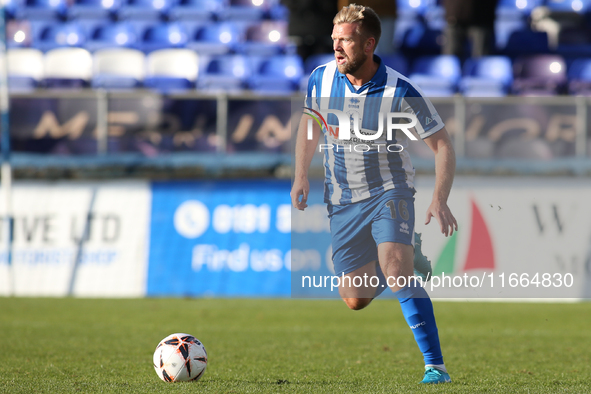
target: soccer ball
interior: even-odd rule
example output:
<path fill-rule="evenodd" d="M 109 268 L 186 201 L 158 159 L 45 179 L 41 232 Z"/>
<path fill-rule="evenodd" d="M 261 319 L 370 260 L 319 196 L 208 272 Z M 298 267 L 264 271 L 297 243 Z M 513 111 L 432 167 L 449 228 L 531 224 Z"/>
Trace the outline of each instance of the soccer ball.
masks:
<path fill-rule="evenodd" d="M 176 333 L 168 336 L 161 341 L 156 348 L 153 357 L 153 362 L 156 373 L 163 381 L 168 382 L 195 381 L 199 380 L 204 373 L 207 365 L 207 353 L 204 347 L 200 341 L 191 335 L 183 333 Z"/>

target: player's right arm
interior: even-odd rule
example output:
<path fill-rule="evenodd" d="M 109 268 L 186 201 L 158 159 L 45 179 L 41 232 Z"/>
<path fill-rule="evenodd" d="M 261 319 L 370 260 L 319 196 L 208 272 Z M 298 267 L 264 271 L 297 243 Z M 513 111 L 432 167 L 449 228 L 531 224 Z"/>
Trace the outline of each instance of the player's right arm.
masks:
<path fill-rule="evenodd" d="M 295 158 L 295 175 L 291 193 L 292 205 L 299 210 L 303 210 L 308 206 L 307 202 L 309 191 L 308 171 L 318 143 L 321 132 L 320 128 L 316 122 L 312 122 L 313 135 L 311 141 L 307 137 L 307 122 L 310 117 L 303 115 L 298 128 L 298 133 L 296 137 Z"/>

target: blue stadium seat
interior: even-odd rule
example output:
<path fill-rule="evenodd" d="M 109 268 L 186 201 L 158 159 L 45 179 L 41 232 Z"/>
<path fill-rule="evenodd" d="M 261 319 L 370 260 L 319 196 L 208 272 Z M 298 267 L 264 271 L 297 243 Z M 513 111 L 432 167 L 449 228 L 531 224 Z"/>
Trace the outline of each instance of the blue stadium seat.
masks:
<path fill-rule="evenodd" d="M 200 54 L 207 55 L 221 55 L 236 51 L 237 46 L 243 41 L 243 33 L 237 25 L 229 23 L 216 23 L 198 27 L 194 31 L 186 47 L 192 49 Z"/>
<path fill-rule="evenodd" d="M 15 6 L 14 16 L 18 19 L 37 20 L 44 20 L 49 21 L 63 18 L 66 14 L 67 8 L 67 0 L 22 0 L 22 3 Z"/>
<path fill-rule="evenodd" d="M 249 84 L 249 88 L 258 93 L 265 94 L 290 94 L 298 90 L 301 78 L 303 74 L 303 63 L 300 57 L 296 55 L 277 55 L 270 58 L 264 59 L 256 69 L 255 74 L 250 79 Z"/>
<path fill-rule="evenodd" d="M 500 51 L 507 46 L 508 39 L 513 32 L 517 31 L 526 30 L 528 26 L 524 19 L 497 19 L 494 24 L 495 36 L 495 45 L 498 51 Z"/>
<path fill-rule="evenodd" d="M 591 5 L 591 0 L 546 0 L 543 5 L 551 10 L 551 11 L 568 12 L 585 13 L 590 11 Z"/>
<path fill-rule="evenodd" d="M 7 51 L 8 84 L 11 91 L 31 91 L 38 87 L 44 76 L 44 64 L 43 53 L 37 49 L 27 48 L 12 48 Z"/>
<path fill-rule="evenodd" d="M 138 36 L 133 26 L 126 22 L 119 22 L 117 23 L 109 23 L 104 25 L 100 25 L 93 29 L 85 45 L 85 48 L 92 52 L 100 49 L 118 47 L 137 48 L 138 42 Z"/>
<path fill-rule="evenodd" d="M 271 5 L 268 11 L 268 15 L 271 20 L 277 20 L 288 21 L 289 19 L 289 9 L 285 6 L 282 4 L 271 4 Z"/>
<path fill-rule="evenodd" d="M 92 57 L 90 53 L 84 49 L 80 48 L 57 48 L 49 51 L 45 54 L 44 61 L 44 86 L 48 88 L 75 88 L 73 89 L 88 87 L 92 76 Z"/>
<path fill-rule="evenodd" d="M 509 92 L 512 84 L 513 74 L 511 61 L 508 57 L 502 56 L 489 56 L 485 57 L 468 59 L 464 65 L 464 75 L 460 83 L 460 90 L 465 96 L 474 97 L 499 97 L 506 96 Z"/>
<path fill-rule="evenodd" d="M 227 0 L 180 0 L 171 7 L 169 14 L 170 20 L 191 20 L 189 21 L 197 20 L 201 21 L 206 20 L 216 20 L 220 11 L 227 5 Z"/>
<path fill-rule="evenodd" d="M 319 66 L 327 63 L 333 60 L 335 60 L 334 53 L 327 53 L 325 54 L 320 54 L 312 55 L 307 58 L 304 63 L 304 73 L 309 75 L 315 68 Z"/>
<path fill-rule="evenodd" d="M 591 57 L 591 30 L 587 27 L 573 27 L 561 29 L 558 38 L 558 45 L 555 52 L 567 58 Z"/>
<path fill-rule="evenodd" d="M 327 53 L 325 54 L 320 54 L 312 55 L 307 58 L 304 63 L 304 73 L 300 81 L 300 91 L 306 94 L 308 87 L 308 83 L 309 77 L 311 73 L 315 68 L 319 66 L 327 63 L 333 60 L 335 60 L 334 53 Z"/>
<path fill-rule="evenodd" d="M 200 74 L 197 81 L 197 90 L 216 91 L 222 90 L 227 92 L 239 91 L 247 87 L 247 82 L 252 74 L 251 64 L 248 58 L 242 55 L 225 55 L 217 57 L 213 57 L 208 63 L 203 73 Z"/>
<path fill-rule="evenodd" d="M 460 62 L 458 58 L 452 55 L 439 55 L 435 56 L 422 57 L 416 60 L 412 67 L 409 78 L 421 88 L 426 96 L 433 97 L 440 97 L 453 95 L 456 91 L 461 72 Z"/>
<path fill-rule="evenodd" d="M 239 52 L 249 55 L 260 56 L 272 56 L 284 52 L 287 44 L 288 29 L 287 22 L 283 21 L 261 21 L 247 27 L 245 31 L 245 41 L 241 43 L 238 47 Z"/>
<path fill-rule="evenodd" d="M 198 75 L 199 65 L 198 55 L 193 51 L 188 49 L 163 49 L 152 52 L 147 55 L 147 72 L 144 81 L 144 86 L 158 91 L 164 93 L 171 93 L 177 91 L 182 91 L 194 88 L 196 79 Z"/>
<path fill-rule="evenodd" d="M 397 55 L 388 55 L 386 56 L 382 55 L 381 58 L 385 65 L 404 75 L 407 75 L 408 69 L 408 63 L 406 59 L 401 55 L 395 54 Z"/>
<path fill-rule="evenodd" d="M 548 53 L 550 52 L 548 40 L 548 36 L 546 32 L 535 32 L 528 29 L 524 29 L 522 30 L 518 30 L 511 33 L 504 48 L 501 48 L 501 53 L 510 57 L 513 58 L 527 54 L 533 54 Z"/>
<path fill-rule="evenodd" d="M 531 12 L 534 8 L 542 5 L 545 0 L 499 0 L 496 11 L 496 20 L 519 19 L 524 19 L 529 16 Z"/>
<path fill-rule="evenodd" d="M 106 19 L 115 15 L 121 5 L 121 0 L 74 0 L 72 4 L 68 7 L 67 14 L 69 19 Z"/>
<path fill-rule="evenodd" d="M 117 13 L 119 19 L 132 19 L 156 21 L 161 19 L 161 17 L 167 16 L 169 10 L 173 3 L 173 0 L 125 0 L 121 6 Z"/>
<path fill-rule="evenodd" d="M 144 78 L 145 56 L 142 52 L 134 49 L 124 48 L 113 48 L 109 49 L 103 49 L 94 53 L 93 60 L 93 69 L 92 88 L 118 89 L 131 89 L 141 86 Z"/>
<path fill-rule="evenodd" d="M 4 4 L 5 16 L 7 20 L 8 20 L 12 19 L 16 17 L 16 14 L 19 8 L 22 8 L 22 0 L 5 0 Z"/>
<path fill-rule="evenodd" d="M 556 95 L 564 92 L 567 81 L 566 64 L 564 60 L 560 55 L 543 54 L 520 57 L 514 62 L 514 72 L 513 93 L 520 95 L 533 96 L 547 96 Z"/>
<path fill-rule="evenodd" d="M 405 32 L 400 48 L 400 52 L 409 58 L 413 58 L 425 56 L 432 56 L 440 54 L 443 37 L 443 31 L 432 29 L 424 23 L 419 23 L 413 25 L 410 29 Z"/>
<path fill-rule="evenodd" d="M 188 33 L 182 24 L 174 22 L 168 23 L 165 22 L 147 27 L 141 35 L 141 40 L 139 44 L 139 48 L 146 53 L 157 50 L 169 48 L 184 48 L 188 41 Z"/>
<path fill-rule="evenodd" d="M 68 22 L 64 23 L 49 23 L 38 27 L 37 35 L 33 37 L 33 41 L 32 46 L 45 52 L 52 49 L 60 47 L 78 47 L 83 46 L 86 40 L 86 36 L 83 28 L 76 22 Z"/>
<path fill-rule="evenodd" d="M 404 18 L 414 17 L 418 15 L 423 15 L 428 10 L 430 6 L 434 6 L 435 2 L 431 0 L 396 0 L 397 6 L 397 12 L 399 17 Z"/>
<path fill-rule="evenodd" d="M 227 6 L 220 10 L 218 16 L 220 20 L 235 21 L 258 21 L 263 19 L 271 6 L 271 2 L 268 0 L 229 0 L 229 4 Z"/>
<path fill-rule="evenodd" d="M 438 30 L 443 30 L 447 25 L 444 6 L 444 0 L 430 0 L 426 10 L 424 12 L 424 18 L 428 26 L 433 29 Z"/>
<path fill-rule="evenodd" d="M 568 70 L 568 77 L 569 81 L 568 88 L 570 94 L 575 95 L 591 96 L 591 58 L 575 59 Z"/>

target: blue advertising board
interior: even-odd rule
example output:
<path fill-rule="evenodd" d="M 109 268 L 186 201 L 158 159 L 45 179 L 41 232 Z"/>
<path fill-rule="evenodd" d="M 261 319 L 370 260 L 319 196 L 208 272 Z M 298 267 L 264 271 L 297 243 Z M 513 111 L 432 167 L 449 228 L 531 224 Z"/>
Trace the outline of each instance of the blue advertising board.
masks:
<path fill-rule="evenodd" d="M 289 181 L 243 180 L 220 181 L 154 182 L 152 186 L 152 203 L 147 296 L 290 296 L 291 240 Z"/>

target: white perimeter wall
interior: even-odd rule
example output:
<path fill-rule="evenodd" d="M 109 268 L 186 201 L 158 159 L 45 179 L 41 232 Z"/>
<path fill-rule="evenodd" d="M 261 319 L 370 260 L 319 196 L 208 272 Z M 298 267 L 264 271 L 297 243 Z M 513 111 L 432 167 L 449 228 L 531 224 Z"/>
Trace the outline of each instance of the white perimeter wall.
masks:
<path fill-rule="evenodd" d="M 75 273 L 72 295 L 94 297 L 131 297 L 144 295 L 147 269 L 147 252 L 151 195 L 149 183 L 141 181 L 117 181 L 113 182 L 16 182 L 13 187 L 12 203 L 15 220 L 12 253 L 12 271 L 7 264 L 4 241 L 2 241 L 2 262 L 0 266 L 0 294 L 23 296 L 63 296 L 68 294 L 72 277 Z M 87 240 L 80 249 L 80 239 L 87 226 Z M 79 257 L 80 265 L 74 270 L 75 262 Z M 4 216 L 4 205 L 0 209 Z"/>
<path fill-rule="evenodd" d="M 449 204 L 460 226 L 457 236 L 454 275 L 482 276 L 486 272 L 492 272 L 495 280 L 491 287 L 489 277 L 482 287 L 455 288 L 447 286 L 429 292 L 438 297 L 476 297 L 493 298 L 498 297 L 591 298 L 591 178 L 522 178 L 458 177 L 455 181 Z M 435 265 L 449 239 L 441 235 L 437 224 L 433 221 L 425 227 L 426 210 L 430 202 L 433 191 L 434 179 L 429 177 L 418 177 L 416 203 L 416 229 L 424 234 L 424 250 Z M 464 270 L 471 241 L 473 217 L 472 202 L 477 206 L 489 231 L 494 253 L 495 270 Z M 570 287 L 552 285 L 548 287 L 523 282 L 513 288 L 507 283 L 510 273 L 528 274 L 531 279 L 537 272 L 540 276 L 545 273 L 574 276 L 574 284 Z M 501 274 L 505 274 L 505 287 L 501 281 Z"/>

